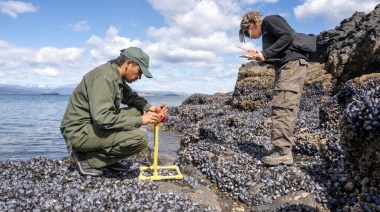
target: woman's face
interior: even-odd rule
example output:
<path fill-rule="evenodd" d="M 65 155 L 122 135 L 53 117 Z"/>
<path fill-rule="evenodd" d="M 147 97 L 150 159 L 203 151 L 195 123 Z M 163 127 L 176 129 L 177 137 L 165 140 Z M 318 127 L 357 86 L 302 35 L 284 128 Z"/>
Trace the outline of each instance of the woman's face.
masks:
<path fill-rule="evenodd" d="M 257 39 L 261 37 L 261 26 L 259 25 L 250 24 L 249 28 L 248 28 L 246 33 L 248 34 L 246 36 L 250 38 L 251 39 Z"/>

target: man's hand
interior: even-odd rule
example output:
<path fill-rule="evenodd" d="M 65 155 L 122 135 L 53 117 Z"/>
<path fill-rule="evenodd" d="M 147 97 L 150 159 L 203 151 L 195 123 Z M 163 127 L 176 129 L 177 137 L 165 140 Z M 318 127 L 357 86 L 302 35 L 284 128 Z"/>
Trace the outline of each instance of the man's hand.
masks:
<path fill-rule="evenodd" d="M 158 122 L 159 121 L 163 122 L 167 120 L 168 113 L 168 109 L 165 102 L 156 107 L 152 106 L 147 113 L 146 113 L 142 116 L 143 120 L 143 124 L 154 123 Z M 152 114 L 154 114 L 157 116 L 152 117 Z M 146 115 L 149 114 L 151 115 Z M 157 119 L 155 118 L 158 117 Z M 147 117 L 144 117 L 145 116 Z"/>
<path fill-rule="evenodd" d="M 148 112 L 143 115 L 142 116 L 143 123 L 142 124 L 144 125 L 152 123 L 155 123 L 160 121 L 160 117 L 157 113 L 148 111 Z"/>
<path fill-rule="evenodd" d="M 166 118 L 168 111 L 168 107 L 167 109 L 166 103 L 163 103 L 159 105 L 155 108 L 155 112 L 160 116 L 165 116 Z"/>

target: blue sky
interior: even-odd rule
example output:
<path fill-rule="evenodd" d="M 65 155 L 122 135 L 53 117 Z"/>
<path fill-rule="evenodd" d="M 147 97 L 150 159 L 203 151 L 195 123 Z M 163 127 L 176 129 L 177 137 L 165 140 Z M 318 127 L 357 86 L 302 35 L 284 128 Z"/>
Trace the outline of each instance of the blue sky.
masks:
<path fill-rule="evenodd" d="M 83 75 L 92 69 L 119 55 L 119 50 L 131 46 L 138 46 L 150 55 L 150 70 L 154 77 L 150 79 L 144 77 L 130 86 L 134 89 L 148 91 L 170 91 L 211 94 L 218 92 L 233 92 L 239 67 L 247 61 L 237 56 L 246 53 L 235 47 L 237 45 L 252 49 L 261 50 L 261 39 L 251 40 L 244 44 L 239 44 L 238 33 L 241 16 L 248 11 L 261 11 L 264 15 L 279 14 L 284 16 L 295 30 L 299 32 L 318 34 L 327 30 L 334 29 L 345 18 L 350 18 L 355 11 L 369 13 L 379 4 L 378 0 L 222 0 L 91 0 L 50 0 L 28 1 L 0 1 L 0 84 L 47 87 L 52 88 L 64 85 L 79 83 Z"/>

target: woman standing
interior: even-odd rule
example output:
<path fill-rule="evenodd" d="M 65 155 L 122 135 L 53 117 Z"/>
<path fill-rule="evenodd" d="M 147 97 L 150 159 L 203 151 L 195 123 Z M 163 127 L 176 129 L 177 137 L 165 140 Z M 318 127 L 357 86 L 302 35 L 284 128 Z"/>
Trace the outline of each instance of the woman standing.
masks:
<path fill-rule="evenodd" d="M 298 114 L 300 101 L 308 66 L 308 60 L 307 56 L 299 52 L 293 50 L 289 48 L 293 41 L 294 30 L 290 26 L 284 18 L 278 15 L 271 15 L 262 19 L 262 15 L 258 12 L 248 12 L 243 16 L 240 27 L 239 36 L 241 42 L 245 42 L 245 37 L 252 39 L 257 39 L 262 37 L 262 51 L 249 50 L 248 55 L 254 59 L 261 62 L 277 59 L 273 64 L 275 68 L 274 93 L 273 98 L 271 102 L 272 106 L 271 119 L 272 117 L 272 143 L 274 147 L 274 152 L 261 158 L 262 162 L 269 165 L 275 165 L 284 164 L 288 165 L 293 163 L 292 149 L 293 141 L 293 132 L 296 120 Z"/>

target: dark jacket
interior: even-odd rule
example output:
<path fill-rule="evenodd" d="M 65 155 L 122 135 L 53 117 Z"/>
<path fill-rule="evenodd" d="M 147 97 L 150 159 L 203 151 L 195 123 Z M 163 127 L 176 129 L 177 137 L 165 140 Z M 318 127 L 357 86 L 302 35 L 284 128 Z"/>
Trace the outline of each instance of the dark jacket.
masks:
<path fill-rule="evenodd" d="M 295 31 L 291 28 L 287 21 L 282 17 L 278 15 L 272 15 L 270 16 L 266 16 L 263 20 L 261 28 L 263 49 L 262 54 L 266 59 L 271 58 L 278 58 L 281 60 L 276 63 L 276 67 L 280 67 L 286 63 L 298 59 L 304 59 L 308 61 L 307 56 L 297 52 L 287 49 L 293 41 L 293 35 Z"/>

